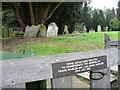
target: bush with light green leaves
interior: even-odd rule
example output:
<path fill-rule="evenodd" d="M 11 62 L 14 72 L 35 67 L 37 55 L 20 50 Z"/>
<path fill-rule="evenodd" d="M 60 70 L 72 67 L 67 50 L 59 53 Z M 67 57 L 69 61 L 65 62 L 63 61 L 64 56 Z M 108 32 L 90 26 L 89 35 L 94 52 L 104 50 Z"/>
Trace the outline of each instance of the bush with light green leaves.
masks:
<path fill-rule="evenodd" d="M 109 25 L 112 31 L 113 30 L 120 30 L 120 21 L 118 19 L 114 18 L 115 19 L 111 19 L 109 23 Z"/>

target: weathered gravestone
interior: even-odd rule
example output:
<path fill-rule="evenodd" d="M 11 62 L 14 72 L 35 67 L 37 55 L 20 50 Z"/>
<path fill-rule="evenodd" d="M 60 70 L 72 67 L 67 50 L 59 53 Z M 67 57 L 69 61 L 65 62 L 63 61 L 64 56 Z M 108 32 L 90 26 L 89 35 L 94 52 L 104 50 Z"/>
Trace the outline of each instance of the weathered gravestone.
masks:
<path fill-rule="evenodd" d="M 38 33 L 38 37 L 46 37 L 46 33 L 47 35 L 46 30 L 46 26 L 42 24 L 41 23 L 40 28 Z"/>
<path fill-rule="evenodd" d="M 28 26 L 26 27 L 24 37 L 28 38 L 32 38 L 36 37 L 40 27 L 40 25 L 36 26 L 32 25 L 33 26 Z"/>
<path fill-rule="evenodd" d="M 108 27 L 109 28 L 107 25 L 105 31 L 108 31 Z"/>
<path fill-rule="evenodd" d="M 58 28 L 56 24 L 53 22 L 48 25 L 47 33 L 47 37 L 57 37 L 58 32 Z"/>
<path fill-rule="evenodd" d="M 101 32 L 101 26 L 99 24 L 97 27 L 97 31 L 100 32 Z"/>
<path fill-rule="evenodd" d="M 13 28 L 9 28 L 9 35 L 12 36 L 14 32 Z"/>
<path fill-rule="evenodd" d="M 64 27 L 64 34 L 69 34 L 68 27 L 66 24 Z"/>

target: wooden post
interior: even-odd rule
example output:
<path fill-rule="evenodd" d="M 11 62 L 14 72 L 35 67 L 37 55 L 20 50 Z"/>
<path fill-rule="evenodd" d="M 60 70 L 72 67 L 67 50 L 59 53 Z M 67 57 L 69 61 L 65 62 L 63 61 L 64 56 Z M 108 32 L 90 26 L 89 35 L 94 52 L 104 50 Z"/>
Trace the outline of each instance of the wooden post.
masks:
<path fill-rule="evenodd" d="M 120 65 L 118 65 L 118 90 L 120 90 Z M 118 59 L 119 59 L 119 61 L 120 61 L 120 55 L 119 54 L 120 54 L 120 41 L 118 41 Z M 120 33 L 119 33 L 120 34 Z M 119 63 L 120 63 L 120 62 Z"/>
<path fill-rule="evenodd" d="M 97 79 L 97 78 L 103 77 L 102 79 L 99 79 L 99 80 L 93 80 L 92 79 L 90 80 L 90 88 L 91 88 L 91 90 L 92 90 L 92 88 L 94 89 L 94 88 L 103 88 L 102 90 L 106 90 L 107 88 L 110 88 L 110 68 L 104 69 L 103 70 L 91 71 L 91 73 L 90 73 L 93 78 Z M 110 48 L 110 39 L 109 36 L 106 33 L 104 37 L 106 38 L 104 39 L 104 47 L 105 49 Z M 102 74 L 101 73 L 104 73 L 106 75 L 102 76 Z M 100 73 L 100 72 L 102 72 Z M 94 73 L 95 72 L 95 73 Z"/>
<path fill-rule="evenodd" d="M 118 65 L 118 90 L 120 90 L 120 65 Z"/>
<path fill-rule="evenodd" d="M 52 85 L 51 83 L 52 86 L 50 87 L 55 88 L 72 88 L 72 76 L 66 76 L 68 77 L 64 77 L 52 79 Z"/>

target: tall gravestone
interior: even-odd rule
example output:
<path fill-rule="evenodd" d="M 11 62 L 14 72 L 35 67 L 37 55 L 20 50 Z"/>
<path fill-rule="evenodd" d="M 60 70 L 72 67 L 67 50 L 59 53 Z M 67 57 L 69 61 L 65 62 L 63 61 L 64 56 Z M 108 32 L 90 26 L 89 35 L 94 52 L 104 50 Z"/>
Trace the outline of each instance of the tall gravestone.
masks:
<path fill-rule="evenodd" d="M 99 24 L 97 27 L 97 31 L 100 32 L 101 32 L 101 26 Z"/>
<path fill-rule="evenodd" d="M 38 37 L 46 37 L 46 33 L 47 35 L 46 30 L 46 26 L 42 24 L 40 24 L 40 28 L 38 33 Z"/>
<path fill-rule="evenodd" d="M 56 24 L 56 23 L 53 22 L 48 25 L 47 33 L 47 37 L 57 37 L 58 32 L 58 28 Z"/>
<path fill-rule="evenodd" d="M 35 38 L 36 37 L 40 27 L 40 25 L 36 26 L 32 25 L 33 26 L 28 26 L 26 27 L 24 37 L 27 38 Z"/>

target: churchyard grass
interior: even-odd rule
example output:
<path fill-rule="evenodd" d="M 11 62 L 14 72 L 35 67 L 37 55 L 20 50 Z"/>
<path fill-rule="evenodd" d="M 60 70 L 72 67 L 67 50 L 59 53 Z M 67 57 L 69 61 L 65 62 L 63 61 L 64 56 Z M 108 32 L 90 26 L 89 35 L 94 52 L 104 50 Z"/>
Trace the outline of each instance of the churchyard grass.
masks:
<path fill-rule="evenodd" d="M 61 35 L 57 36 L 59 37 L 53 38 L 43 38 L 42 40 L 29 43 L 29 44 L 18 47 L 16 50 L 13 51 L 18 51 L 24 49 L 33 49 L 36 55 L 41 56 L 50 55 L 59 54 L 68 53 L 75 52 L 90 51 L 88 50 L 103 49 L 104 47 L 104 33 L 108 33 L 106 34 L 110 35 L 111 39 L 120 39 L 120 37 L 118 37 L 118 33 L 120 33 L 120 32 L 93 32 L 89 33 L 81 33 L 77 34 Z"/>

